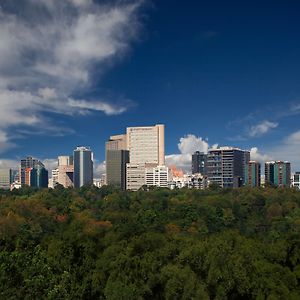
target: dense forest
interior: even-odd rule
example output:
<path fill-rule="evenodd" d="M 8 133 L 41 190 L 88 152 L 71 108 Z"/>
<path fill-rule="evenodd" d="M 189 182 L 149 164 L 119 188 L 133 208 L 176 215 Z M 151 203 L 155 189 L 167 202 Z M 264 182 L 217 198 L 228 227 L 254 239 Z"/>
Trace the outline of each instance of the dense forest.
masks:
<path fill-rule="evenodd" d="M 291 299 L 300 299 L 300 192 L 292 189 L 247 189 L 222 190 L 215 188 L 201 191 L 188 189 L 177 190 L 155 189 L 148 191 L 122 192 L 109 187 L 86 187 L 79 189 L 65 189 L 58 187 L 53 190 L 47 189 L 37 191 L 29 188 L 0 193 L 0 299 L 191 299 L 256 299 L 260 300 Z"/>

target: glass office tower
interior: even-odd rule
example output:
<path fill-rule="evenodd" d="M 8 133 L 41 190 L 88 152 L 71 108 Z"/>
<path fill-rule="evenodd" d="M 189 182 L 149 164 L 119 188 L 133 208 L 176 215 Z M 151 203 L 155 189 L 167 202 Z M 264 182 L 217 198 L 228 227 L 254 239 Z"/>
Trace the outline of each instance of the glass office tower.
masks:
<path fill-rule="evenodd" d="M 93 183 L 93 155 L 91 149 L 88 147 L 77 147 L 74 151 L 74 157 L 73 155 L 74 163 L 74 187 L 78 188 L 83 186 L 86 185 L 92 185 Z"/>

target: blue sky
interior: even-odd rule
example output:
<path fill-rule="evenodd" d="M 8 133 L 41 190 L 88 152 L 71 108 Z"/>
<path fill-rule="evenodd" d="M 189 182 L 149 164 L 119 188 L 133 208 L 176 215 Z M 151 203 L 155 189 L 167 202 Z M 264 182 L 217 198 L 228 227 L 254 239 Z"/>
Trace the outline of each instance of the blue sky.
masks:
<path fill-rule="evenodd" d="M 42 159 L 54 159 L 59 155 L 71 153 L 75 145 L 90 145 L 99 164 L 104 160 L 104 142 L 111 135 L 124 132 L 126 127 L 162 123 L 166 124 L 166 150 L 168 163 L 187 169 L 191 152 L 198 149 L 205 150 L 214 144 L 235 146 L 251 150 L 252 158 L 262 160 L 272 159 L 291 160 L 294 170 L 300 170 L 300 4 L 296 1 L 175 1 L 167 0 L 161 1 L 23 0 L 1 0 L 0 23 L 0 153 L 2 164 L 9 163 L 26 155 L 33 155 Z"/>

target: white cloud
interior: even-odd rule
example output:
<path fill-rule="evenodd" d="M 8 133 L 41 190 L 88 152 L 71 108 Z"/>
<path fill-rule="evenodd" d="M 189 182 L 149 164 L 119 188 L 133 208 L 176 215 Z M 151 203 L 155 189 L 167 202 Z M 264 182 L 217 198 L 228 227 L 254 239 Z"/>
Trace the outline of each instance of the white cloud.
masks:
<path fill-rule="evenodd" d="M 257 147 L 252 147 L 254 148 L 251 148 L 250 152 L 250 156 L 251 160 L 260 161 L 258 162 L 264 163 L 264 162 L 272 160 L 272 157 L 266 154 L 262 154 L 258 149 Z"/>
<path fill-rule="evenodd" d="M 178 148 L 181 154 L 176 154 L 166 155 L 166 165 L 169 166 L 175 165 L 177 168 L 181 169 L 186 172 L 190 172 L 191 170 L 191 164 L 192 154 L 196 151 L 207 153 L 209 146 L 208 142 L 200 137 L 190 134 L 189 134 L 184 137 L 180 138 L 180 143 L 179 141 Z"/>
<path fill-rule="evenodd" d="M 95 111 L 102 112 L 107 115 L 114 115 L 123 113 L 128 109 L 129 101 L 122 104 L 101 99 L 77 99 L 74 95 L 84 93 L 93 83 L 93 69 L 97 66 L 97 76 L 102 75 L 106 68 L 113 63 L 113 59 L 122 55 L 129 49 L 130 42 L 136 38 L 140 28 L 139 17 L 139 8 L 144 1 L 135 0 L 124 2 L 112 1 L 105 4 L 99 4 L 91 0 L 68 0 L 64 1 L 48 0 L 2 0 L 0 10 L 0 130 L 7 136 L 14 137 L 14 129 L 28 127 L 32 130 L 51 127 L 51 120 L 46 119 L 45 112 L 52 112 L 69 115 L 84 114 Z M 2 150 L 14 144 L 3 137 L 0 142 Z"/>
<path fill-rule="evenodd" d="M 292 169 L 295 171 L 300 171 L 300 130 L 299 130 L 292 133 L 283 140 L 278 142 L 276 146 L 271 148 L 267 149 L 271 156 L 276 160 L 281 160 L 285 161 L 286 160 L 291 162 Z"/>
<path fill-rule="evenodd" d="M 203 140 L 202 137 L 196 137 L 195 135 L 189 134 L 184 137 L 180 138 L 180 143 L 178 144 L 178 148 L 182 154 L 191 154 L 195 152 L 195 151 L 199 151 L 207 153 L 208 149 L 209 146 L 207 141 Z"/>
<path fill-rule="evenodd" d="M 106 173 L 106 163 L 105 161 L 101 162 L 100 162 L 96 160 L 94 162 L 94 178 L 101 178 L 102 175 Z"/>
<path fill-rule="evenodd" d="M 271 122 L 267 120 L 264 121 L 256 125 L 251 126 L 249 130 L 249 136 L 251 137 L 255 137 L 263 135 L 270 131 L 272 129 L 276 128 L 278 125 L 279 124 L 275 122 Z"/>
<path fill-rule="evenodd" d="M 288 136 L 285 142 L 288 144 L 300 145 L 300 130 L 298 131 L 297 131 Z M 299 152 L 299 147 L 298 150 Z"/>

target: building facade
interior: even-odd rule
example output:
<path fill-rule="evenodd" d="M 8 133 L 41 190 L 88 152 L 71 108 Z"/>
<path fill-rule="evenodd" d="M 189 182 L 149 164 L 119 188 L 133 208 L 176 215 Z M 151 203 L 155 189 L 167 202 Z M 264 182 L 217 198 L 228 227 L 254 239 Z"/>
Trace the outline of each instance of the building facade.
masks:
<path fill-rule="evenodd" d="M 13 181 L 12 180 L 12 170 L 9 168 L 1 168 L 0 171 L 0 189 L 2 189 L 9 190 Z"/>
<path fill-rule="evenodd" d="M 293 174 L 292 179 L 292 186 L 296 188 L 300 189 L 300 172 L 295 172 L 297 173 Z"/>
<path fill-rule="evenodd" d="M 192 174 L 197 174 L 199 173 L 203 175 L 207 175 L 207 154 L 197 151 L 192 155 Z"/>
<path fill-rule="evenodd" d="M 26 185 L 30 185 L 29 182 L 30 181 L 28 178 L 28 169 L 36 167 L 39 163 L 39 160 L 34 158 L 30 156 L 27 157 L 21 160 L 20 165 L 20 182 L 22 186 Z"/>
<path fill-rule="evenodd" d="M 164 125 L 154 125 L 156 126 L 140 127 L 127 127 L 127 146 L 130 153 L 130 163 L 139 164 L 143 164 L 147 163 L 159 165 L 165 165 L 165 158 Z"/>
<path fill-rule="evenodd" d="M 91 149 L 87 147 L 77 147 L 74 151 L 74 156 L 73 154 L 74 162 L 74 174 L 73 179 L 74 187 L 78 188 L 83 186 L 86 185 L 92 185 L 93 183 L 93 155 Z"/>
<path fill-rule="evenodd" d="M 154 126 L 136 127 L 128 127 L 126 131 L 127 143 L 127 148 L 129 152 L 129 161 L 130 161 L 127 165 L 127 169 L 126 173 L 127 179 L 127 189 L 133 190 L 137 190 L 141 187 L 146 184 L 145 174 L 146 170 L 146 166 L 149 170 L 150 165 L 153 169 L 158 166 L 165 166 L 165 142 L 164 138 L 165 134 L 164 132 L 165 126 L 160 124 Z"/>
<path fill-rule="evenodd" d="M 234 188 L 239 187 L 243 185 L 245 181 L 245 170 L 246 166 L 250 160 L 250 152 L 236 148 L 230 147 L 221 147 L 216 149 L 210 149 L 208 153 L 207 162 L 207 169 L 208 179 L 211 184 L 215 184 L 223 188 Z"/>
<path fill-rule="evenodd" d="M 145 184 L 148 186 L 164 187 L 168 187 L 168 183 L 170 179 L 170 172 L 168 167 L 164 166 L 147 166 L 146 164 L 145 171 Z"/>
<path fill-rule="evenodd" d="M 144 185 L 145 185 L 145 164 L 138 164 L 128 163 L 126 167 L 126 186 L 127 190 L 137 191 L 139 189 Z"/>
<path fill-rule="evenodd" d="M 123 190 L 127 189 L 126 188 L 126 164 L 129 163 L 129 151 L 125 150 L 107 150 L 106 153 L 106 177 L 107 183 L 108 185 L 112 185 Z"/>
<path fill-rule="evenodd" d="M 255 161 L 250 161 L 248 162 L 250 163 L 246 164 L 245 175 L 245 186 L 256 187 L 260 187 L 261 185 L 261 166 L 259 162 Z"/>
<path fill-rule="evenodd" d="M 280 187 L 290 187 L 291 183 L 291 167 L 290 162 L 284 161 L 271 161 L 265 163 L 265 184 L 267 184 Z"/>

